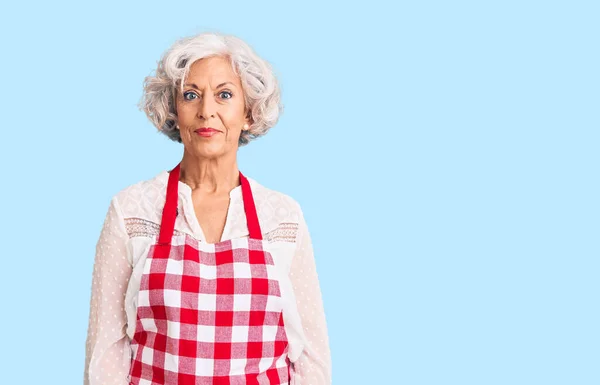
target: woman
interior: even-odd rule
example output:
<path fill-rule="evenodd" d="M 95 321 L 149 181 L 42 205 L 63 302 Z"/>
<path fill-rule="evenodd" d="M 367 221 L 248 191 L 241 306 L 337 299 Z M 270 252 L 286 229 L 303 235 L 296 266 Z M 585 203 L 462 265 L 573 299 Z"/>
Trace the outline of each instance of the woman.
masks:
<path fill-rule="evenodd" d="M 291 197 L 263 186 L 239 171 L 236 156 L 239 147 L 264 134 L 276 123 L 281 110 L 278 84 L 269 64 L 257 56 L 249 46 L 238 38 L 214 33 L 204 33 L 177 41 L 161 58 L 155 76 L 146 77 L 141 106 L 154 125 L 171 139 L 183 144 L 183 156 L 178 164 L 150 179 L 128 186 L 112 198 L 96 248 L 86 352 L 84 383 L 88 385 L 128 384 L 285 384 L 319 385 L 331 383 L 331 361 L 325 316 L 309 232 L 299 204 Z"/>

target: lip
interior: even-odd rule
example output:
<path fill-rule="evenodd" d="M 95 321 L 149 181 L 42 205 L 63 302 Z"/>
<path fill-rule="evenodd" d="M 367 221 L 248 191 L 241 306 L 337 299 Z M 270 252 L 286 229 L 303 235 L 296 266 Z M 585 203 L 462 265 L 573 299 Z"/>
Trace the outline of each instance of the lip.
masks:
<path fill-rule="evenodd" d="M 201 136 L 205 137 L 209 137 L 221 132 L 221 131 L 218 130 L 211 127 L 201 127 L 197 129 L 194 132 Z"/>

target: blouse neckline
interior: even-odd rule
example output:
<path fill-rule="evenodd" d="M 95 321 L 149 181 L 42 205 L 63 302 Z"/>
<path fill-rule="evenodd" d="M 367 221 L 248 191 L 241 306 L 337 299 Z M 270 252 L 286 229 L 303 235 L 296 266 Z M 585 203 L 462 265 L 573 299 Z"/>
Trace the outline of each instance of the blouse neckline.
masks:
<path fill-rule="evenodd" d="M 182 181 L 178 181 L 178 190 L 180 194 L 182 194 L 187 198 L 191 198 L 192 191 L 191 187 Z M 240 198 L 242 194 L 241 185 L 238 185 L 232 189 L 229 193 L 230 199 Z M 166 186 L 168 179 L 169 172 L 167 170 L 163 170 L 158 176 L 158 179 Z M 246 177 L 252 186 L 254 187 L 254 182 L 250 177 Z"/>
<path fill-rule="evenodd" d="M 182 205 L 183 215 L 193 233 L 192 235 L 197 239 L 206 242 L 205 235 L 199 223 L 195 213 L 191 194 L 192 190 L 190 186 L 178 180 L 178 194 L 182 201 Z M 225 225 L 220 242 L 231 237 L 230 231 L 233 204 L 243 199 L 242 198 L 242 187 L 239 185 L 232 189 L 229 194 L 230 202 L 226 216 Z M 169 173 L 167 170 L 163 170 L 157 177 L 165 189 L 167 185 Z M 246 177 L 254 191 L 257 184 L 253 179 Z"/>

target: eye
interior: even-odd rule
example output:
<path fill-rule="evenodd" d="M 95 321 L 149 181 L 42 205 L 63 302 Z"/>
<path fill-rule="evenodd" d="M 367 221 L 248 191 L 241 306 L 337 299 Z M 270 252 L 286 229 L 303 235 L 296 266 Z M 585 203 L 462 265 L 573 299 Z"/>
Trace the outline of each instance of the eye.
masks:
<path fill-rule="evenodd" d="M 184 100 L 191 100 L 195 99 L 196 96 L 197 98 L 197 95 L 193 92 L 185 92 L 183 95 Z M 190 95 L 194 96 L 194 98 L 190 97 L 187 96 L 191 96 Z"/>
<path fill-rule="evenodd" d="M 221 95 L 226 94 L 230 96 L 224 99 L 229 99 L 234 95 L 229 91 L 223 91 L 219 94 Z"/>

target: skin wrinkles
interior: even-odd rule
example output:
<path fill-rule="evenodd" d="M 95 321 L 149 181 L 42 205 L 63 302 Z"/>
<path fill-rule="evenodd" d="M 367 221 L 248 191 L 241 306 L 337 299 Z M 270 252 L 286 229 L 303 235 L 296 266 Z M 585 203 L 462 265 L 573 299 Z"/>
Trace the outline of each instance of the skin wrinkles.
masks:
<path fill-rule="evenodd" d="M 180 180 L 192 188 L 192 198 L 198 223 L 208 242 L 215 242 L 220 240 L 224 226 L 229 203 L 229 195 L 232 189 L 240 185 L 237 161 L 237 152 L 239 148 L 239 138 L 244 125 L 250 126 L 252 122 L 247 113 L 241 79 L 234 73 L 230 63 L 226 58 L 218 56 L 201 59 L 193 63 L 184 84 L 183 92 L 177 87 L 175 102 L 177 120 L 184 149 L 180 172 Z M 210 127 L 222 131 L 210 137 L 203 137 L 194 132 L 201 127 Z"/>

